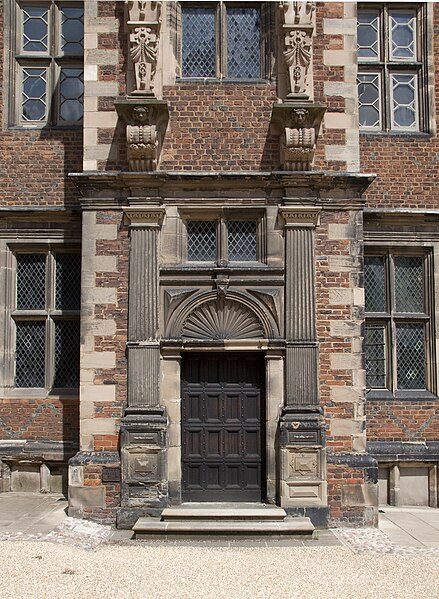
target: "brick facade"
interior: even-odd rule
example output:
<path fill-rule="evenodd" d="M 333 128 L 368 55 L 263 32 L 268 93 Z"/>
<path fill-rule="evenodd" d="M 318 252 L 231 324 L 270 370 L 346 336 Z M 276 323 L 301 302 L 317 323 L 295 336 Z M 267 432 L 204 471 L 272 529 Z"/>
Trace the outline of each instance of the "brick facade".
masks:
<path fill-rule="evenodd" d="M 301 504 L 289 499 L 289 511 L 321 508 L 320 523 L 366 525 L 376 522 L 376 481 L 379 462 L 397 462 L 395 444 L 382 459 L 385 443 L 422 443 L 438 443 L 439 415 L 435 400 L 369 400 L 365 394 L 363 252 L 365 243 L 379 244 L 376 211 L 398 209 L 437 210 L 437 139 L 434 131 L 415 135 L 360 134 L 357 114 L 356 3 L 316 3 L 309 105 L 326 105 L 311 171 L 307 173 L 281 173 L 280 146 L 283 132 L 273 117 L 273 106 L 279 105 L 286 75 L 282 57 L 282 30 L 277 20 L 270 31 L 276 38 L 272 79 L 255 83 L 180 81 L 178 55 L 179 18 L 176 3 L 164 3 L 153 100 L 166 102 L 169 118 L 160 132 L 156 172 L 131 172 L 123 102 L 141 97 L 132 94 L 134 73 L 130 57 L 126 6 L 118 1 L 85 2 L 84 117 L 83 128 L 26 130 L 9 126 L 4 99 L 0 137 L 0 158 L 3 168 L 0 208 L 13 207 L 17 210 L 1 230 L 4 256 L 25 231 L 30 241 L 33 226 L 50 241 L 52 230 L 75 228 L 82 250 L 81 344 L 80 398 L 0 396 L 0 439 L 65 444 L 71 452 L 56 454 L 61 463 L 70 458 L 70 514 L 113 523 L 122 511 L 127 523 L 132 513 L 157 515 L 168 501 L 177 501 L 181 479 L 180 458 L 179 365 L 187 346 L 178 353 L 167 334 L 178 320 L 178 311 L 193 294 L 219 289 L 215 277 L 192 270 L 185 278 L 179 271 L 184 263 L 185 225 L 192 212 L 203 220 L 207 209 L 265 214 L 266 264 L 276 272 L 270 278 L 261 271 L 250 283 L 230 270 L 228 284 L 235 297 L 254 296 L 276 325 L 284 348 L 260 342 L 268 359 L 279 360 L 285 355 L 287 307 L 286 223 L 281 211 L 299 211 L 298 228 L 306 208 L 318 211 L 313 227 L 315 292 L 315 339 L 291 339 L 291 346 L 318 347 L 317 400 L 313 410 L 321 415 L 322 444 L 315 443 L 321 477 L 292 473 L 287 486 L 309 483 L 308 493 L 325 493 Z M 140 432 L 152 440 L 142 461 L 148 465 L 152 453 L 167 466 L 143 474 L 147 482 L 129 483 L 132 446 L 142 442 L 127 442 L 137 432 L 136 409 L 129 405 L 129 385 L 138 385 L 140 398 L 146 387 L 130 371 L 130 355 L 139 348 L 160 349 L 162 405 L 149 409 L 149 427 Z M 158 271 L 147 273 L 148 294 L 157 282 L 158 308 L 152 303 L 145 311 L 157 309 L 157 329 L 140 339 L 130 337 L 129 308 L 134 282 L 133 259 L 133 230 L 160 231 L 157 244 Z M 288 426 L 307 420 L 295 417 L 300 401 L 288 411 L 288 375 L 270 365 L 276 374 L 271 409 Z M 437 243 L 428 218 L 410 229 L 410 243 L 414 246 L 418 233 L 424 248 Z M 388 215 L 383 228 L 392 243 L 404 241 L 409 226 Z M 434 60 L 439 61 L 439 8 L 434 5 Z M 31 225 L 32 213 L 45 207 L 52 209 L 46 224 Z M 281 460 L 275 433 L 267 462 Z M 429 449 L 421 459 L 436 464 L 436 449 Z M 8 77 L 3 60 L 0 69 L 7 97 Z M 274 480 L 275 500 L 281 502 L 279 481 Z M 134 223 L 130 213 L 145 210 Z M 437 80 L 432 105 L 439 101 Z M 275 408 L 280 395 L 285 405 Z"/>

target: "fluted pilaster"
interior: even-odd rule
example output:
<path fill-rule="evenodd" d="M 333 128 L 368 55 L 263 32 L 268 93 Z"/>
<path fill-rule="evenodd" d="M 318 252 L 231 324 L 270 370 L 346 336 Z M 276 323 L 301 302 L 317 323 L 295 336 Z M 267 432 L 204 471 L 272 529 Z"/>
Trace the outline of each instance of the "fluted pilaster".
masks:
<path fill-rule="evenodd" d="M 157 407 L 160 402 L 159 386 L 160 380 L 160 347 L 158 341 L 159 318 L 158 313 L 159 289 L 159 271 L 158 258 L 160 225 L 165 210 L 155 207 L 145 208 L 125 208 L 124 211 L 130 222 L 129 294 L 128 337 L 128 407 Z"/>
<path fill-rule="evenodd" d="M 315 230 L 319 215 L 319 210 L 314 208 L 291 208 L 281 208 L 281 213 L 285 221 L 285 335 L 286 339 L 285 378 L 286 405 L 303 405 L 318 404 L 318 350 L 316 338 L 315 268 L 314 248 Z"/>

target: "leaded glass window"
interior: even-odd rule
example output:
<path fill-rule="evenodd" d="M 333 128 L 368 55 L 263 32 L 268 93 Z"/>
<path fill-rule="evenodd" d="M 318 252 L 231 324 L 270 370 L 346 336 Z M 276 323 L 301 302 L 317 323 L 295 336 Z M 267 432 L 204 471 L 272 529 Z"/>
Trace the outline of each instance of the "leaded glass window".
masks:
<path fill-rule="evenodd" d="M 261 3 L 253 5 L 246 3 L 208 2 L 204 5 L 200 3 L 181 2 L 182 16 L 182 76 L 190 78 L 204 78 L 253 79 L 263 77 L 262 70 Z"/>
<path fill-rule="evenodd" d="M 232 220 L 227 217 L 221 217 L 213 220 L 191 220 L 187 222 L 187 261 L 192 262 L 214 262 L 221 266 L 229 262 L 253 262 L 260 261 L 258 246 L 258 220 Z"/>
<path fill-rule="evenodd" d="M 15 124 L 32 125 L 74 125 L 82 122 L 84 89 L 83 72 L 84 24 L 84 14 L 83 3 L 73 0 L 66 2 L 51 0 L 37 2 L 16 3 L 15 84 L 17 91 L 14 95 L 17 99 Z"/>
<path fill-rule="evenodd" d="M 430 258 L 428 254 L 412 254 L 404 252 L 387 251 L 365 256 L 364 275 L 366 317 L 365 340 L 366 368 L 366 383 L 369 388 L 375 390 L 385 390 L 392 393 L 433 390 L 433 372 L 426 366 L 431 362 L 434 349 L 432 343 L 432 325 L 430 291 L 427 284 L 429 278 Z"/>
<path fill-rule="evenodd" d="M 50 251 L 30 253 L 18 252 L 15 257 L 16 263 L 15 308 L 12 313 L 15 333 L 15 388 L 68 388 L 77 387 L 79 380 L 79 321 L 80 299 L 80 255 L 74 252 Z"/>
<path fill-rule="evenodd" d="M 426 79 L 426 62 L 421 42 L 422 28 L 423 5 L 415 4 L 402 8 L 386 4 L 360 5 L 357 12 L 359 122 L 361 129 L 373 131 L 414 131 L 425 130 L 426 114 L 422 114 L 421 108 L 425 103 L 422 93 L 425 88 L 419 84 Z"/>

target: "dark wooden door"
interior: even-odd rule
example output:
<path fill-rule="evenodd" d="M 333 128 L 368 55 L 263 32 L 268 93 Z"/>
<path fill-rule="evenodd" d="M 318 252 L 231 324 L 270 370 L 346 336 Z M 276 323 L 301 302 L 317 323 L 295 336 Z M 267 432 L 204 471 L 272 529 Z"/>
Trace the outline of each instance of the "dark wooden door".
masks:
<path fill-rule="evenodd" d="M 264 361 L 258 355 L 226 354 L 207 354 L 184 356 L 182 368 L 182 496 L 185 501 L 261 501 L 264 495 L 262 450 L 263 420 L 262 412 L 263 402 Z"/>

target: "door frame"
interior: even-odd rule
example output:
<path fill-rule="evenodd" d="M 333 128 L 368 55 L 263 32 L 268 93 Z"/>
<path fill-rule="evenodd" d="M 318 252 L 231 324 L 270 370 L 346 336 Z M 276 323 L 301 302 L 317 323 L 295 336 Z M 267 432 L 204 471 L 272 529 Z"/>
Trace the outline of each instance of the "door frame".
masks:
<path fill-rule="evenodd" d="M 278 347 L 271 347 L 266 343 L 245 340 L 244 342 L 229 342 L 230 347 L 203 347 L 198 344 L 193 346 L 186 343 L 183 348 L 181 343 L 162 344 L 161 377 L 161 403 L 166 410 L 168 420 L 166 462 L 166 474 L 168 482 L 168 497 L 170 505 L 180 505 L 182 501 L 182 487 L 181 416 L 182 412 L 181 383 L 181 365 L 182 359 L 186 354 L 207 351 L 220 354 L 224 352 L 258 352 L 265 361 L 265 379 L 263 399 L 265 423 L 264 428 L 265 436 L 262 440 L 265 445 L 263 449 L 265 468 L 264 486 L 266 495 L 265 499 L 266 503 L 280 505 L 279 491 L 278 444 L 278 425 L 284 398 L 284 350 Z"/>
<path fill-rule="evenodd" d="M 258 389 L 259 395 L 258 433 L 259 439 L 259 485 L 260 491 L 255 492 L 243 487 L 233 490 L 224 488 L 218 492 L 218 498 L 213 498 L 216 494 L 215 490 L 210 491 L 206 490 L 205 494 L 198 492 L 191 493 L 190 489 L 185 488 L 183 481 L 184 473 L 183 467 L 185 455 L 183 434 L 185 427 L 183 416 L 185 406 L 183 394 L 183 375 L 181 379 L 181 430 L 182 436 L 181 457 L 182 477 L 181 481 L 182 489 L 182 499 L 186 502 L 236 502 L 266 502 L 266 437 L 265 433 L 266 419 L 265 412 L 266 408 L 265 401 L 265 376 L 261 375 L 260 369 L 264 366 L 264 356 L 259 352 L 207 352 L 198 353 L 194 351 L 190 353 L 186 352 L 182 359 L 182 375 L 184 370 L 185 362 L 193 358 L 200 360 L 207 358 L 218 363 L 231 359 L 239 360 L 240 356 L 254 360 L 253 368 L 256 379 L 255 387 L 251 389 Z M 219 381 L 216 391 L 224 392 L 225 388 L 220 386 L 220 382 L 233 384 L 230 380 Z M 245 379 L 241 384 L 236 382 L 236 390 L 240 389 L 240 393 L 246 393 L 242 383 L 246 384 Z M 209 428 L 208 422 L 203 422 L 202 427 Z M 211 499 L 203 499 L 203 495 L 207 496 L 211 493 Z M 241 466 L 245 464 L 246 460 L 240 459 Z M 198 499 L 194 497 L 198 493 L 202 496 Z M 222 492 L 226 498 L 219 499 Z M 223 423 L 222 428 L 227 429 L 227 425 Z M 192 494 L 193 498 L 188 497 Z M 248 498 L 244 497 L 247 493 Z M 250 460 L 249 465 L 253 462 Z"/>

